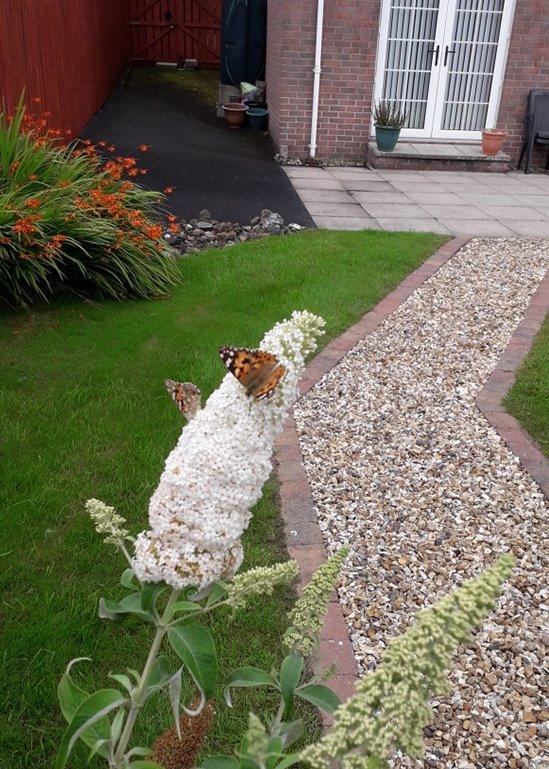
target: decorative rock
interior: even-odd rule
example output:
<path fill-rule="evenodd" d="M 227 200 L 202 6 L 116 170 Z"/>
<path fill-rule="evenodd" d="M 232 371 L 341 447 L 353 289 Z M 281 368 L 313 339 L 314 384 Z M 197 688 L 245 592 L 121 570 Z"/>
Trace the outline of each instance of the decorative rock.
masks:
<path fill-rule="evenodd" d="M 281 215 L 266 209 L 261 212 L 261 216 L 257 216 L 252 219 L 249 225 L 242 225 L 236 222 L 214 220 L 208 210 L 204 209 L 200 213 L 198 219 L 193 218 L 186 225 L 183 221 L 179 223 L 181 230 L 177 233 L 173 233 L 173 221 L 169 223 L 172 231 L 164 233 L 164 239 L 182 254 L 195 252 L 209 248 L 216 247 L 222 248 L 250 240 L 266 237 L 270 235 L 289 234 L 305 228 L 295 222 L 285 226 L 284 221 Z"/>

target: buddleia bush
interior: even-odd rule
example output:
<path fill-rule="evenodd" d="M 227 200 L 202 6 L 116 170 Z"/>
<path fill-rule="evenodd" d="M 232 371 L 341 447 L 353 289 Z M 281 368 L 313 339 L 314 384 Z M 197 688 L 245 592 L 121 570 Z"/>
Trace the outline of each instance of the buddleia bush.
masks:
<path fill-rule="evenodd" d="M 171 250 L 162 237 L 162 228 L 157 218 L 163 194 L 140 188 L 134 181 L 141 173 L 135 158 L 114 156 L 106 161 L 90 142 L 64 142 L 59 131 L 48 130 L 45 118 L 37 119 L 27 114 L 21 102 L 13 116 L 0 113 L 0 298 L 12 305 L 27 305 L 37 299 L 47 299 L 55 290 L 70 289 L 82 293 L 94 293 L 118 299 L 130 296 L 147 297 L 161 294 L 179 280 L 179 272 Z"/>

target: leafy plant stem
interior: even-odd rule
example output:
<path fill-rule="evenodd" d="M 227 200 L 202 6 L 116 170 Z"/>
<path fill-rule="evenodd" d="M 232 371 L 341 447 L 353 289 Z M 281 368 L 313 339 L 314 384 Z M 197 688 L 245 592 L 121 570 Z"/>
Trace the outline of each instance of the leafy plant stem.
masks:
<path fill-rule="evenodd" d="M 130 709 L 111 764 L 112 769 L 118 769 L 123 766 L 124 756 L 140 709 L 142 705 L 142 700 L 147 684 L 151 669 L 156 659 L 164 638 L 168 630 L 168 626 L 164 619 L 167 615 L 170 608 L 178 599 L 180 591 L 172 590 L 162 615 L 157 624 L 156 631 L 138 684 L 133 693 Z"/>

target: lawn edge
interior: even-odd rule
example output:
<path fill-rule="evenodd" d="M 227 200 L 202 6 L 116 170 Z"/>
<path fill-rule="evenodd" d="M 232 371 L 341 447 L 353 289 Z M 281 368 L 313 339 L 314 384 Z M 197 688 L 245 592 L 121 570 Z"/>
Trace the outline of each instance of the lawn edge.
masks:
<path fill-rule="evenodd" d="M 300 566 L 300 580 L 297 591 L 309 580 L 312 574 L 327 558 L 323 535 L 318 523 L 316 512 L 304 465 L 294 417 L 290 415 L 276 443 L 275 464 L 279 490 L 280 510 L 289 554 Z M 300 386 L 300 396 L 304 395 L 360 341 L 374 330 L 419 287 L 432 276 L 471 239 L 466 237 L 457 237 L 446 242 L 356 323 L 330 342 L 307 364 Z M 319 674 L 334 664 L 337 671 L 328 683 L 343 701 L 352 695 L 359 677 L 356 661 L 342 609 L 334 592 L 330 602 L 318 649 L 312 663 L 314 673 Z M 323 726 L 330 725 L 332 718 L 323 714 Z"/>
<path fill-rule="evenodd" d="M 546 498 L 549 498 L 549 462 L 533 438 L 529 435 L 516 418 L 509 413 L 503 404 L 505 397 L 516 381 L 518 372 L 528 354 L 549 310 L 549 273 L 541 283 L 532 298 L 523 318 L 517 327 L 500 359 L 475 400 L 477 406 L 485 418 L 498 433 L 509 448 L 519 459 L 520 463 L 539 485 Z"/>

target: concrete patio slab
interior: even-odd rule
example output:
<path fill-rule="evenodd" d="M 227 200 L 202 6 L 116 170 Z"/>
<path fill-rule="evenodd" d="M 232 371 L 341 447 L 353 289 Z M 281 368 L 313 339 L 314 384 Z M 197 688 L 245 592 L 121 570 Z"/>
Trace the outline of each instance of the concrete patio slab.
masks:
<path fill-rule="evenodd" d="M 493 237 L 513 237 L 515 233 L 500 222 L 488 219 L 482 220 L 467 220 L 445 219 L 441 219 L 437 221 L 455 235 L 473 235 Z"/>
<path fill-rule="evenodd" d="M 307 207 L 310 214 L 314 216 L 320 215 L 340 217 L 366 217 L 364 211 L 359 204 L 351 200 L 349 203 L 337 203 L 313 202 L 307 203 Z"/>
<path fill-rule="evenodd" d="M 450 230 L 445 227 L 442 223 L 432 219 L 384 218 L 378 218 L 377 220 L 384 231 L 403 231 L 426 232 L 431 232 L 441 234 L 453 234 Z"/>
<path fill-rule="evenodd" d="M 334 230 L 355 230 L 378 229 L 382 229 L 376 220 L 370 217 L 355 217 L 315 216 L 314 221 L 318 228 Z"/>
<path fill-rule="evenodd" d="M 418 218 L 428 219 L 432 218 L 427 211 L 421 207 L 410 203 L 409 205 L 393 204 L 386 204 L 364 203 L 363 206 L 367 213 L 375 218 L 379 217 L 388 218 L 407 218 L 405 219 Z"/>
<path fill-rule="evenodd" d="M 495 174 L 451 171 L 367 170 L 360 168 L 343 167 L 339 168 L 315 169 L 315 175 L 292 178 L 292 183 L 318 226 L 338 228 L 345 221 L 345 228 L 363 229 L 362 220 L 365 216 L 369 228 L 438 232 L 465 235 L 512 237 L 518 235 L 536 237 L 549 237 L 549 175 L 525 174 L 514 172 Z M 364 214 L 357 214 L 359 205 Z"/>

